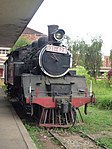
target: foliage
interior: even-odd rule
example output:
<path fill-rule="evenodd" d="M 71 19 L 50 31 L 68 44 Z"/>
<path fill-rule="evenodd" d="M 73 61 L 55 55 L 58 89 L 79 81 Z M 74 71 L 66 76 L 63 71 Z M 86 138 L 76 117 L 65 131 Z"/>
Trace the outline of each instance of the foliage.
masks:
<path fill-rule="evenodd" d="M 11 51 L 13 51 L 17 48 L 27 45 L 31 43 L 29 40 L 24 37 L 20 37 L 16 42 L 12 48 L 11 47 Z"/>
<path fill-rule="evenodd" d="M 90 71 L 91 76 L 95 77 L 94 78 L 98 75 L 100 69 L 101 63 L 102 65 L 101 56 L 102 58 L 101 51 L 102 44 L 103 42 L 102 40 L 99 36 L 98 40 L 97 38 L 93 38 L 91 41 L 91 45 L 87 44 L 86 43 L 84 40 L 80 40 L 72 41 L 68 36 L 67 41 L 67 43 L 69 48 L 71 51 L 73 55 L 73 67 L 75 67 L 79 65 L 82 66 L 84 66 L 89 73 Z"/>
<path fill-rule="evenodd" d="M 102 98 L 101 100 L 99 96 L 97 96 L 97 107 L 101 109 L 105 109 L 112 110 L 112 98 L 111 100 L 112 96 L 110 96 L 106 97 L 105 94 Z"/>
<path fill-rule="evenodd" d="M 107 146 L 109 148 L 107 149 L 111 149 L 112 147 L 112 138 L 106 137 L 103 137 L 96 139 L 96 143 L 97 141 L 99 145 Z"/>
<path fill-rule="evenodd" d="M 110 55 L 109 60 L 110 58 L 111 67 L 112 69 L 112 48 L 110 51 Z"/>
<path fill-rule="evenodd" d="M 36 145 L 36 146 L 38 149 L 42 149 L 41 145 L 38 138 L 37 139 L 37 134 L 38 134 L 40 130 L 39 127 L 31 126 L 29 124 L 25 123 L 25 126 L 29 133 L 32 139 Z"/>
<path fill-rule="evenodd" d="M 78 41 L 78 40 L 74 42 L 73 47 L 72 54 L 73 52 L 73 61 L 77 67 L 78 64 L 79 65 L 84 66 L 85 62 L 85 52 L 88 46 L 85 42 L 84 40 Z"/>
<path fill-rule="evenodd" d="M 104 145 L 108 147 L 112 148 L 112 144 L 110 143 L 112 143 L 111 136 L 109 136 L 105 138 L 105 142 L 102 138 L 102 136 L 101 132 L 105 132 L 107 136 L 109 132 L 112 132 L 112 113 L 111 113 L 112 111 L 104 110 L 100 110 L 98 109 L 94 106 L 89 106 L 88 109 L 88 113 L 86 116 L 83 112 L 83 108 L 84 107 L 80 108 L 84 122 L 81 126 L 81 124 L 79 125 L 74 125 L 76 126 L 68 129 L 73 132 L 73 131 L 78 132 L 82 131 L 83 132 L 86 134 L 89 134 L 90 136 L 94 134 L 94 136 L 98 134 L 99 134 L 99 136 L 98 140 L 95 141 L 98 141 L 98 144 Z M 77 111 L 77 120 L 79 121 L 80 116 L 79 115 Z"/>
<path fill-rule="evenodd" d="M 88 91 L 90 87 L 90 80 L 92 80 L 93 92 L 95 93 L 96 101 L 96 106 L 101 109 L 105 109 L 112 110 L 112 88 L 109 86 L 108 81 L 107 75 L 105 73 L 105 76 L 103 80 L 96 80 L 88 75 L 87 70 L 85 70 L 85 68 L 81 66 L 77 66 L 79 67 L 73 68 L 76 70 L 76 74 L 78 75 L 82 75 L 86 77 L 86 81 L 88 86 Z"/>
<path fill-rule="evenodd" d="M 71 52 L 72 52 L 73 56 L 73 67 L 77 66 L 78 65 L 84 66 L 85 56 L 85 51 L 87 47 L 87 45 L 84 40 L 80 40 L 72 41 L 68 36 L 67 39 L 67 45 Z"/>
<path fill-rule="evenodd" d="M 112 86 L 112 76 L 108 79 L 108 83 L 111 88 Z"/>
<path fill-rule="evenodd" d="M 94 38 L 92 41 L 92 45 L 87 48 L 85 52 L 85 68 L 90 72 L 91 76 L 93 76 L 95 79 L 97 75 L 98 77 L 98 74 L 100 69 L 101 63 L 102 65 L 101 56 L 102 56 L 101 53 L 102 41 L 100 38 L 99 40 Z"/>
<path fill-rule="evenodd" d="M 76 71 L 76 75 L 78 75 L 85 76 L 88 87 L 90 85 L 90 81 L 91 77 L 90 76 L 85 68 L 81 66 L 77 66 L 77 67 L 71 69 L 77 70 Z"/>
<path fill-rule="evenodd" d="M 93 91 L 95 92 L 96 98 L 96 106 L 101 109 L 103 109 L 112 110 L 112 90 L 108 83 L 108 82 L 107 78 L 102 79 L 104 80 L 99 80 L 93 81 Z"/>
<path fill-rule="evenodd" d="M 72 50 L 73 42 L 69 36 L 66 36 L 66 40 L 67 38 L 66 43 L 67 48 L 71 51 Z"/>

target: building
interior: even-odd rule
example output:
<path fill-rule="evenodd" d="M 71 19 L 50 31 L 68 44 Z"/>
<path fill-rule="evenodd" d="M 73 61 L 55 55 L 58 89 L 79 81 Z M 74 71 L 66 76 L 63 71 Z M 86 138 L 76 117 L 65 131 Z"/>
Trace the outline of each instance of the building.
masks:
<path fill-rule="evenodd" d="M 111 65 L 110 61 L 109 56 L 103 56 L 102 59 L 102 67 L 100 67 L 100 72 L 101 76 L 105 75 L 103 74 L 106 73 L 111 69 Z"/>
<path fill-rule="evenodd" d="M 102 66 L 105 67 L 111 67 L 111 65 L 110 61 L 109 56 L 103 56 L 102 61 Z"/>
<path fill-rule="evenodd" d="M 45 38 L 46 35 L 40 32 L 34 30 L 27 27 L 23 32 L 20 37 L 24 37 L 30 41 L 32 42 L 39 39 L 39 38 L 44 36 Z M 0 47 L 0 78 L 4 78 L 4 63 L 7 59 L 7 55 L 10 51 L 10 48 Z"/>
<path fill-rule="evenodd" d="M 0 47 L 0 78 L 4 78 L 4 63 L 7 59 L 7 54 L 9 53 L 10 49 L 11 48 Z"/>
<path fill-rule="evenodd" d="M 27 39 L 32 42 L 39 39 L 40 37 L 44 37 L 48 35 L 42 34 L 44 33 L 39 32 L 27 27 L 23 32 L 21 36 L 21 37 L 25 37 Z"/>

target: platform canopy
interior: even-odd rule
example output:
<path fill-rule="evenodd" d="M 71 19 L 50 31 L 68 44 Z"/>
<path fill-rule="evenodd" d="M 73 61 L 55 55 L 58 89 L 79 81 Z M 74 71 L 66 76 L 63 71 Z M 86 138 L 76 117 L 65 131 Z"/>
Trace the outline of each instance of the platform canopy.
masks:
<path fill-rule="evenodd" d="M 12 47 L 28 24 L 33 16 L 40 6 L 44 0 L 0 0 L 0 47 Z M 36 22 L 34 23 L 39 23 L 37 22 Z"/>

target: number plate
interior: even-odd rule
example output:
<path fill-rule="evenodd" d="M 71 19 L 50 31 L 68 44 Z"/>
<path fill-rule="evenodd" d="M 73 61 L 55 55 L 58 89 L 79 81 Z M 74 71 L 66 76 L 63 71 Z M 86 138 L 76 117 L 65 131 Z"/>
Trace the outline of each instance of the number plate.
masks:
<path fill-rule="evenodd" d="M 67 54 L 67 49 L 65 47 L 55 46 L 51 45 L 47 45 L 46 50 L 47 51 L 59 53 L 62 53 Z"/>

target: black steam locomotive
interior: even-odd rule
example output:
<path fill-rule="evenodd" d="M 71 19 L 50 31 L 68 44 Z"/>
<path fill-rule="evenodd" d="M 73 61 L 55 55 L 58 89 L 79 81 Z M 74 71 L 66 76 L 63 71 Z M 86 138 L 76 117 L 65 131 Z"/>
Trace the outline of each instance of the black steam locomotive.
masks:
<path fill-rule="evenodd" d="M 70 51 L 66 47 L 62 45 L 62 41 L 65 35 L 65 30 L 61 29 L 56 25 L 49 25 L 48 28 L 48 37 L 42 37 L 30 45 L 25 46 L 19 48 L 12 52 L 8 55 L 8 59 L 5 63 L 5 83 L 7 86 L 8 92 L 12 97 L 16 97 L 22 104 L 26 108 L 26 112 L 37 117 L 38 122 L 40 126 L 53 127 L 60 127 L 71 126 L 75 122 L 76 116 L 76 109 L 83 105 L 87 108 L 87 103 L 92 102 L 87 92 L 87 87 L 85 77 L 76 75 L 76 72 L 70 69 L 72 65 L 72 55 Z"/>

